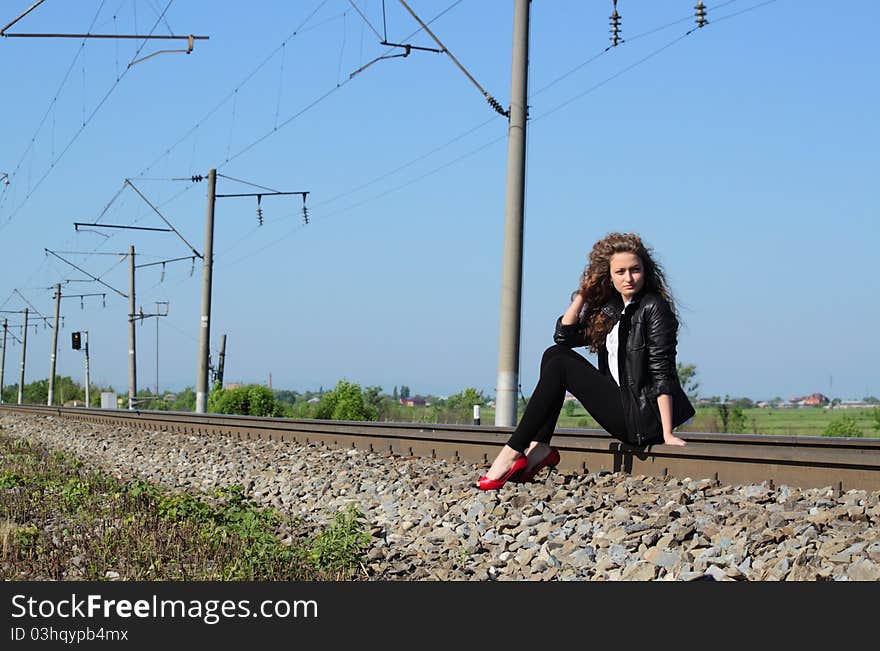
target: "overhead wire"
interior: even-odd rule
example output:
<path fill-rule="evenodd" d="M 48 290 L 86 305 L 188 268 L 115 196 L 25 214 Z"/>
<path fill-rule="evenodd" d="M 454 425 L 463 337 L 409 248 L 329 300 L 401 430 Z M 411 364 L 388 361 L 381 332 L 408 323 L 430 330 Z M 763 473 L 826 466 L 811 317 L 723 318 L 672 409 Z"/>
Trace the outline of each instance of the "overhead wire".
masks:
<path fill-rule="evenodd" d="M 467 152 L 416 177 L 378 194 L 364 199 L 352 205 L 312 218 L 319 221 L 354 209 L 410 186 L 482 151 L 504 139 L 506 133 Z M 549 116 L 575 101 L 581 99 L 668 49 L 699 29 L 695 27 L 606 78 L 549 110 L 533 118 L 529 118 L 529 122 L 536 122 Z M 281 237 L 250 253 L 221 265 L 225 268 L 239 263 L 278 244 L 300 230 L 303 226 L 298 226 Z M 408 163 L 373 180 L 361 185 L 356 189 L 313 205 L 325 205 L 340 198 L 351 194 L 410 166 Z M 491 118 L 448 142 L 413 160 L 413 163 L 421 160 L 493 121 Z M 693 18 L 689 16 L 650 30 L 629 39 L 631 41 L 670 27 Z M 554 80 L 529 96 L 530 98 L 546 90 L 585 65 L 580 65 Z M 766 0 L 760 4 L 721 18 L 714 18 L 713 22 L 736 16 L 777 1 L 778 0 Z M 610 48 L 606 49 L 591 58 L 586 62 L 594 61 Z M 731 4 L 741 0 L 730 0 L 723 5 Z"/>
<path fill-rule="evenodd" d="M 18 294 L 24 301 L 39 317 L 46 318 L 36 307 L 32 305 L 24 295 L 17 289 L 13 291 Z"/>
<path fill-rule="evenodd" d="M 174 325 L 172 321 L 168 320 L 163 322 L 163 326 L 166 325 L 185 337 L 193 341 L 198 342 L 199 340 L 198 338 L 193 336 L 189 333 L 181 329 Z M 213 352 L 217 352 L 219 355 L 219 347 L 211 346 L 209 343 L 209 349 Z"/>
<path fill-rule="evenodd" d="M 281 103 L 284 85 L 284 70 L 286 59 L 286 50 L 285 45 L 283 42 L 281 48 L 281 63 L 279 67 L 279 77 L 278 90 L 276 102 L 275 119 L 275 125 L 277 129 L 277 123 L 280 112 Z"/>
<path fill-rule="evenodd" d="M 328 97 L 339 90 L 351 81 L 351 76 L 347 79 L 342 81 L 306 106 L 289 117 L 280 125 L 274 128 L 258 138 L 230 157 L 222 164 L 217 166 L 217 170 L 234 160 L 265 140 L 323 101 Z M 424 24 L 429 25 L 437 20 L 448 12 L 453 8 L 462 2 L 462 0 L 457 0 Z M 421 26 L 403 39 L 407 40 L 416 34 L 423 30 Z"/>
<path fill-rule="evenodd" d="M 166 18 L 164 18 L 164 11 L 160 14 L 157 6 L 153 5 L 153 0 L 149 0 L 149 4 L 150 8 L 155 12 L 153 13 L 159 14 L 159 17 L 164 24 L 167 30 L 170 35 L 174 35 L 174 32 L 170 26 Z"/>
<path fill-rule="evenodd" d="M 359 186 L 353 190 L 333 198 L 332 201 L 346 195 L 351 194 L 369 185 L 385 178 L 403 169 L 404 169 L 410 165 L 415 163 L 427 157 L 433 153 L 442 149 L 449 144 L 458 140 L 468 134 L 478 129 L 485 124 L 486 124 L 492 120 L 489 120 L 471 129 L 460 136 L 457 137 L 441 146 L 434 149 L 419 157 L 408 162 L 392 171 L 378 177 L 369 182 L 366 183 Z M 418 180 L 420 180 L 425 177 L 437 172 L 462 159 L 467 157 L 474 152 L 469 152 L 463 156 L 453 160 L 431 171 L 426 174 L 416 178 L 415 180 L 412 180 L 400 185 L 393 189 L 380 194 L 365 200 L 347 208 L 342 209 L 342 211 L 346 211 L 359 206 L 366 202 L 371 201 L 386 195 L 396 190 L 410 185 Z M 452 4 L 445 10 L 433 18 L 431 22 L 432 22 L 456 6 L 461 0 L 458 0 L 458 2 Z M 477 148 L 475 151 L 479 151 L 492 144 L 501 138 L 499 138 Z M 178 196 L 182 194 L 193 186 L 189 186 L 183 190 L 179 193 L 170 199 L 169 202 Z M 558 79 L 545 86 L 543 90 L 547 88 L 557 82 L 562 78 L 558 78 Z M 321 101 L 326 95 L 326 94 L 320 98 L 314 103 L 312 105 L 305 107 L 304 111 L 314 105 L 317 101 Z M 296 114 L 287 120 L 286 119 L 285 124 L 302 113 L 302 112 Z M 263 140 L 261 139 L 251 144 L 249 147 L 254 146 Z M 236 156 L 240 155 L 246 151 L 247 149 L 238 152 Z M 329 201 L 321 202 L 322 204 L 327 203 L 332 200 L 327 200 Z M 331 213 L 331 215 L 336 214 L 341 211 L 335 211 L 337 212 Z M 540 90 L 533 94 L 539 94 Z M 315 13 L 314 10 L 309 18 Z M 308 21 L 308 17 L 303 24 Z M 571 71 L 565 75 L 571 74 Z M 269 135 L 268 133 L 263 139 Z M 417 33 L 418 29 L 413 34 Z M 262 67 L 263 64 L 257 68 Z M 321 4 L 319 7 L 315 11 L 320 8 Z M 633 41 L 634 39 L 637 37 L 633 37 Z M 655 29 L 651 31 L 656 31 Z M 662 28 L 657 29 L 663 29 Z"/>
<path fill-rule="evenodd" d="M 590 87 L 584 91 L 572 97 L 553 108 L 529 120 L 535 122 L 548 116 L 583 97 L 597 90 L 606 84 L 647 61 L 662 52 L 689 36 L 691 32 L 689 31 L 670 42 L 653 51 L 649 54 Z"/>
<path fill-rule="evenodd" d="M 10 176 L 15 177 L 23 162 L 32 148 L 50 113 L 54 107 L 77 61 L 82 53 L 86 43 L 86 39 L 83 39 L 61 82 L 55 92 L 53 97 L 48 106 L 34 133 L 31 137 L 24 151 Z M 89 26 L 88 31 L 90 32 L 94 26 L 102 10 L 106 0 L 102 0 L 100 5 Z M 11 220 L 12 216 L 10 216 L 7 221 Z"/>
<path fill-rule="evenodd" d="M 352 189 L 321 201 L 314 203 L 313 207 L 323 206 L 350 195 L 406 169 L 438 152 L 495 121 L 494 117 L 482 122 L 453 138 L 415 158 Z M 597 54 L 586 60 L 529 95 L 530 100 L 597 59 L 612 48 L 610 46 Z M 631 41 L 691 19 L 690 15 L 681 19 L 639 34 L 629 39 Z M 462 160 L 503 138 L 502 136 L 488 142 L 456 159 L 452 163 Z M 439 171 L 449 166 L 448 162 L 435 169 Z M 397 187 L 399 189 L 411 184 L 407 183 Z M 375 198 L 383 196 L 388 193 L 383 193 Z M 733 2 L 738 0 L 729 0 Z"/>
<path fill-rule="evenodd" d="M 341 74 L 342 66 L 346 43 L 347 37 L 347 22 L 343 19 L 342 26 L 343 33 L 342 36 L 342 42 L 340 50 L 338 66 L 337 75 L 337 85 L 338 87 L 339 77 Z"/>
<path fill-rule="evenodd" d="M 478 153 L 503 140 L 507 136 L 504 134 L 493 139 L 421 175 L 383 192 L 346 207 L 318 217 L 319 220 L 325 220 L 338 214 L 344 213 L 410 186 L 455 164 Z M 306 226 L 299 225 L 287 233 L 252 252 L 231 261 L 219 265 L 224 269 L 231 267 L 264 251 L 275 246 Z"/>
<path fill-rule="evenodd" d="M 254 68 L 228 93 L 193 126 L 168 148 L 136 175 L 141 176 L 151 169 L 154 165 L 173 151 L 207 120 L 211 117 L 231 99 L 237 91 L 247 84 L 290 40 L 302 32 L 309 21 L 329 0 L 322 0 L 300 24 L 283 40 L 281 44 L 273 50 Z"/>
<path fill-rule="evenodd" d="M 404 0 L 398 0 L 422 27 L 427 34 L 440 46 L 441 52 L 446 54 L 461 71 L 477 88 L 482 94 L 492 108 L 501 115 L 510 118 L 510 114 L 509 110 L 504 109 L 496 99 L 483 88 L 471 74 L 429 28 L 409 6 Z"/>
<path fill-rule="evenodd" d="M 696 32 L 702 28 L 694 27 L 678 37 L 651 52 L 638 60 L 576 95 L 547 111 L 531 119 L 533 123 L 547 117 L 575 101 L 591 93 L 636 67 L 642 64 Z M 717 18 L 713 17 L 712 22 L 716 24 L 724 20 L 737 16 L 778 1 L 779 0 L 765 0 L 765 1 L 737 12 Z M 662 27 L 651 30 L 629 40 L 637 38 L 683 22 L 685 18 L 668 24 Z M 729 0 L 721 5 L 722 7 L 741 0 Z M 545 86 L 542 90 L 549 88 L 555 81 Z"/>
<path fill-rule="evenodd" d="M 417 157 L 356 187 L 327 199 L 313 203 L 313 207 L 322 206 L 359 191 L 411 166 L 442 150 L 474 132 L 494 122 L 496 118 L 492 117 L 474 126 L 451 139 Z M 529 93 L 528 99 L 531 100 L 596 60 L 613 48 L 609 46 L 597 53 L 533 92 Z M 693 15 L 689 15 L 680 19 L 646 31 L 629 38 L 630 42 L 657 32 L 667 29 L 680 23 L 690 21 Z M 724 5 L 740 0 L 728 0 Z"/>
<path fill-rule="evenodd" d="M 348 0 L 349 4 L 354 8 L 361 17 L 366 24 L 374 33 L 380 40 L 384 40 L 383 37 L 370 22 L 360 9 L 358 8 L 353 0 Z"/>
<path fill-rule="evenodd" d="M 716 23 L 736 17 L 778 1 L 779 0 L 765 0 L 765 1 L 747 8 L 741 10 L 734 13 L 723 16 L 717 18 L 713 18 L 713 22 Z M 729 4 L 738 0 L 730 0 L 729 2 L 725 2 L 722 6 Z"/>
<path fill-rule="evenodd" d="M 280 192 L 280 191 L 264 186 L 260 185 L 247 181 L 236 178 L 223 174 L 218 173 L 217 176 L 222 178 L 243 184 L 260 189 L 266 190 L 272 192 Z"/>
<path fill-rule="evenodd" d="M 89 115 L 55 160 L 50 165 L 37 182 L 29 191 L 23 201 L 12 211 L 4 224 L 0 226 L 0 232 L 13 219 L 54 169 L 67 152 L 78 139 L 85 129 L 105 103 L 131 68 L 127 67 L 117 79 Z M 132 57 L 132 61 L 136 59 L 140 52 L 149 40 L 145 38 Z M 169 0 L 160 18 L 164 15 L 175 0 Z M 148 34 L 151 35 L 158 24 L 159 18 Z M 102 0 L 101 8 L 105 4 Z"/>
<path fill-rule="evenodd" d="M 218 165 L 218 170 L 253 148 L 321 102 L 346 84 L 347 79 L 317 98 L 297 112 L 285 119 L 280 125 L 276 123 L 272 130 L 253 141 Z M 277 53 L 282 44 L 271 53 L 246 77 L 245 81 L 241 83 L 216 106 L 207 116 L 211 115 L 217 110 L 248 81 Z M 191 129 L 160 157 L 156 159 L 140 173 L 143 174 L 162 158 L 168 154 L 192 133 L 199 126 L 198 124 Z M 299 32 L 327 1 L 323 0 L 306 18 L 301 25 L 283 42 L 285 43 Z M 431 24 L 459 4 L 463 0 L 457 0 L 431 19 L 427 24 Z M 170 199 L 167 203 L 179 197 L 193 187 L 194 184 L 185 188 Z M 423 29 L 419 28 L 405 38 L 410 38 Z"/>
<path fill-rule="evenodd" d="M 323 25 L 339 17 L 339 14 L 308 28 L 306 26 L 315 14 L 326 4 L 328 0 L 321 1 L 283 42 L 271 52 L 254 68 L 225 96 L 194 125 L 161 154 L 151 162 L 136 175 L 140 181 L 142 176 L 156 165 L 159 161 L 167 158 L 175 149 L 200 128 L 201 125 L 218 111 L 266 65 L 275 55 L 281 49 L 294 37 L 300 34 Z M 163 207 L 185 194 L 195 186 L 196 182 L 194 181 L 165 201 L 157 205 Z M 195 140 L 194 142 L 192 157 L 195 157 Z M 276 130 L 277 128 L 277 115 L 276 117 Z"/>
<path fill-rule="evenodd" d="M 415 183 L 444 169 L 453 165 L 457 162 L 475 154 L 501 140 L 504 136 L 500 136 L 462 155 L 396 187 L 352 205 L 319 217 L 319 219 L 325 219 L 340 213 L 348 211 Z M 616 73 L 534 119 L 539 120 L 552 114 L 569 104 L 596 90 L 607 83 L 648 60 L 686 37 L 690 33 L 683 35 Z M 420 156 L 369 182 L 362 184 L 353 190 L 336 196 L 331 199 L 321 202 L 322 205 L 353 193 L 408 167 L 409 165 L 422 160 L 489 123 L 495 118 L 493 118 L 471 129 L 450 141 Z M 714 18 L 714 22 L 734 17 L 772 3 L 777 0 L 769 0 L 730 15 L 719 18 Z M 538 94 L 584 66 L 582 64 L 530 95 L 530 97 Z M 683 19 L 654 29 L 641 35 L 642 36 L 649 34 L 679 23 L 687 19 Z M 255 254 L 256 252 L 222 265 L 227 267 Z M 267 135 L 250 144 L 248 148 L 253 147 L 271 134 Z M 287 120 L 285 124 L 315 104 L 314 103 Z M 173 197 L 170 201 L 192 187 L 191 185 Z M 256 251 L 259 252 L 278 242 L 276 241 Z M 723 4 L 730 4 L 738 0 L 731 0 Z M 315 101 L 319 101 L 329 94 L 329 92 Z M 237 153 L 236 156 L 243 154 L 246 149 Z M 449 11 L 457 2 L 445 11 Z M 637 36 L 628 40 L 636 40 Z M 431 20 L 436 20 L 439 16 Z"/>
<path fill-rule="evenodd" d="M 329 198 L 313 204 L 314 207 L 322 206 L 359 191 L 401 171 L 419 162 L 457 142 L 469 135 L 489 124 L 496 122 L 496 118 L 493 116 L 453 138 L 434 148 L 402 164 L 397 167 L 374 178 L 352 189 Z"/>

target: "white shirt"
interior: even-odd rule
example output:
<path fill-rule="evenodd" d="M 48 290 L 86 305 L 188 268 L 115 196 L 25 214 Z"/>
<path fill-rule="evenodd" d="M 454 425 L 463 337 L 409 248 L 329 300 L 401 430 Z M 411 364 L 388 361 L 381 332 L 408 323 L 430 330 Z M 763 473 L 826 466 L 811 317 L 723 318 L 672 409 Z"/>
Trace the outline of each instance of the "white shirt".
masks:
<path fill-rule="evenodd" d="M 618 385 L 620 385 L 619 374 L 618 352 L 619 344 L 618 335 L 620 320 L 620 318 L 606 337 L 605 342 L 608 353 L 608 359 L 609 369 L 613 378 Z M 624 310 L 631 301 L 624 300 Z"/>

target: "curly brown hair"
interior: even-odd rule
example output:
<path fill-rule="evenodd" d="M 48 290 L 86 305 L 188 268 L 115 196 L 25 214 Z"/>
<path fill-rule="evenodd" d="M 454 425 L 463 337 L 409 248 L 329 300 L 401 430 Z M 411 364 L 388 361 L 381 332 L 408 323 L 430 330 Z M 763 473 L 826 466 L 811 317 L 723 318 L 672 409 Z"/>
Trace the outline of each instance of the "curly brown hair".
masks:
<path fill-rule="evenodd" d="M 575 294 L 581 294 L 584 299 L 584 305 L 579 316 L 579 323 L 585 332 L 587 344 L 592 352 L 596 352 L 605 343 L 605 338 L 614 326 L 612 320 L 600 310 L 617 294 L 611 280 L 610 259 L 616 253 L 633 253 L 639 257 L 644 267 L 644 280 L 643 292 L 651 292 L 661 295 L 668 303 L 678 322 L 678 315 L 672 295 L 667 286 L 664 273 L 660 266 L 652 257 L 652 250 L 644 244 L 636 233 L 610 233 L 595 243 L 590 253 L 588 263 L 581 276 L 579 287 Z"/>

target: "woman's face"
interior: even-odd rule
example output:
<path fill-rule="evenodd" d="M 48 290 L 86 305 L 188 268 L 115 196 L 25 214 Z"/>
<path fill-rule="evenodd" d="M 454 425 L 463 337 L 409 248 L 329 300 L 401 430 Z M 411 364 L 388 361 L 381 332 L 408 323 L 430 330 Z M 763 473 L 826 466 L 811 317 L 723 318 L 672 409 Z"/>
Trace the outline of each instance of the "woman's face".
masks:
<path fill-rule="evenodd" d="M 612 254 L 609 264 L 611 279 L 614 287 L 622 296 L 625 301 L 629 301 L 644 287 L 644 269 L 640 257 L 633 253 L 623 252 Z"/>

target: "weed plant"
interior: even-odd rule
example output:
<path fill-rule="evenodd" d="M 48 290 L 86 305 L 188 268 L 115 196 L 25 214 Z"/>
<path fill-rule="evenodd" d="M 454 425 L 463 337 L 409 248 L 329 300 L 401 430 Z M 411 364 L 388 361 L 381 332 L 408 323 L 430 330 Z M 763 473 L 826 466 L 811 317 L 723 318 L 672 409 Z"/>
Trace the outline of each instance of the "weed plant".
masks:
<path fill-rule="evenodd" d="M 273 509 L 261 508 L 247 497 L 240 486 L 223 487 L 211 494 L 196 495 L 172 492 L 139 480 L 122 482 L 101 473 L 88 470 L 78 459 L 20 439 L 9 438 L 0 431 L 0 580 L 50 580 L 311 581 L 359 579 L 362 555 L 370 543 L 365 516 L 353 505 L 335 515 L 324 532 L 308 536 L 297 518 L 286 518 Z M 291 544 L 282 544 L 279 531 L 294 532 Z"/>

